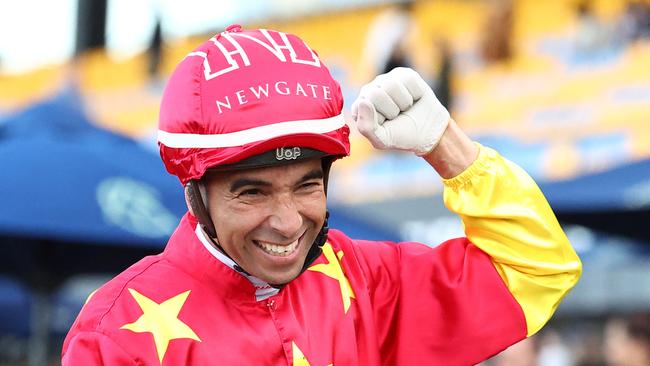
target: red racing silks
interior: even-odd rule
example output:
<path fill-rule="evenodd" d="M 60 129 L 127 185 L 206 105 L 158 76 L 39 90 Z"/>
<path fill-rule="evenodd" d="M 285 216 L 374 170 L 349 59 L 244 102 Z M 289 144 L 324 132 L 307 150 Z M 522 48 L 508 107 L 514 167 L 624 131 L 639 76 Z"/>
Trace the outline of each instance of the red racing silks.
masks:
<path fill-rule="evenodd" d="M 145 258 L 100 288 L 85 305 L 66 338 L 62 354 L 63 365 L 353 365 L 473 365 L 526 337 L 526 324 L 521 308 L 507 289 L 488 256 L 464 238 L 451 240 L 433 249 L 418 243 L 395 243 L 352 240 L 339 231 L 331 230 L 322 254 L 310 268 L 276 294 L 261 301 L 256 300 L 256 289 L 251 282 L 210 254 L 195 235 L 196 221 L 191 215 L 186 215 L 162 254 Z"/>

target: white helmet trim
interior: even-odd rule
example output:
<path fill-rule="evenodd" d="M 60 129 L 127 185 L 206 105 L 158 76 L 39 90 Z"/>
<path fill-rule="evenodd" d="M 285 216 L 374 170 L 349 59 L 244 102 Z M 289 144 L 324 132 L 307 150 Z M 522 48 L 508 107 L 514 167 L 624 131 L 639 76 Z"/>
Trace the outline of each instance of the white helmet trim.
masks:
<path fill-rule="evenodd" d="M 303 133 L 321 134 L 337 130 L 345 125 L 345 121 L 342 113 L 336 116 L 324 119 L 300 120 L 281 122 L 271 124 L 234 132 L 222 134 L 206 134 L 174 133 L 158 130 L 158 142 L 170 148 L 220 148 L 240 146 L 250 143 L 267 140 L 282 136 Z"/>

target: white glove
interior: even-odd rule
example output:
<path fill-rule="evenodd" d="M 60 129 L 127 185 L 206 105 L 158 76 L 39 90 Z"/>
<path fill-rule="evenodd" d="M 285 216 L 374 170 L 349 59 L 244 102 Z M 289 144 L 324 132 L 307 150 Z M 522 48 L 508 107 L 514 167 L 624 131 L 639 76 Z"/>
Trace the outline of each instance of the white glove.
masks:
<path fill-rule="evenodd" d="M 448 125 L 450 117 L 449 113 L 446 109 L 438 100 L 431 89 L 418 73 L 412 69 L 399 67 L 377 77 L 371 82 L 363 86 L 357 99 L 352 106 L 352 115 L 356 122 L 359 132 L 367 138 L 376 149 L 392 149 L 410 151 L 420 156 L 426 155 L 435 148 Z"/>

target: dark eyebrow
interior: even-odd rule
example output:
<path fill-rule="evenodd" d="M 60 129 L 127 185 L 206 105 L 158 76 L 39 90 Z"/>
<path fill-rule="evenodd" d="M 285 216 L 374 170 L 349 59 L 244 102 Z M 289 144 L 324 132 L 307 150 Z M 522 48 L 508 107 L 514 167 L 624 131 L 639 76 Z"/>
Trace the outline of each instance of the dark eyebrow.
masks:
<path fill-rule="evenodd" d="M 270 182 L 256 179 L 244 178 L 240 178 L 231 183 L 230 188 L 230 192 L 234 192 L 241 188 L 245 186 L 259 186 L 268 187 L 272 185 Z"/>
<path fill-rule="evenodd" d="M 267 181 L 257 179 L 245 178 L 240 178 L 232 182 L 230 186 L 230 191 L 234 192 L 245 186 L 268 187 L 272 186 L 272 183 Z M 315 179 L 323 179 L 324 177 L 322 170 L 318 169 L 314 169 L 301 177 L 297 182 L 297 184 L 303 183 L 303 182 Z"/>
<path fill-rule="evenodd" d="M 319 169 L 314 169 L 306 174 L 300 179 L 298 180 L 297 184 L 314 179 L 323 179 L 324 177 L 323 171 Z"/>

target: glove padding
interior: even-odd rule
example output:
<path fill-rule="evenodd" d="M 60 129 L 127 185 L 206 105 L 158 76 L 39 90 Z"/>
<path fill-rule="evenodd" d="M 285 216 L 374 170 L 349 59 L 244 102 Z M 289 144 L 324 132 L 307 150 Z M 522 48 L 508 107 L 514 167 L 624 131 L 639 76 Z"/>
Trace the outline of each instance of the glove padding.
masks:
<path fill-rule="evenodd" d="M 363 86 L 358 97 L 352 106 L 352 115 L 356 122 L 359 132 L 367 138 L 376 149 L 390 149 L 410 151 L 420 156 L 425 155 L 434 149 L 447 127 L 450 119 L 450 114 L 438 100 L 431 89 L 418 73 L 412 69 L 399 67 L 377 77 L 371 82 Z"/>

